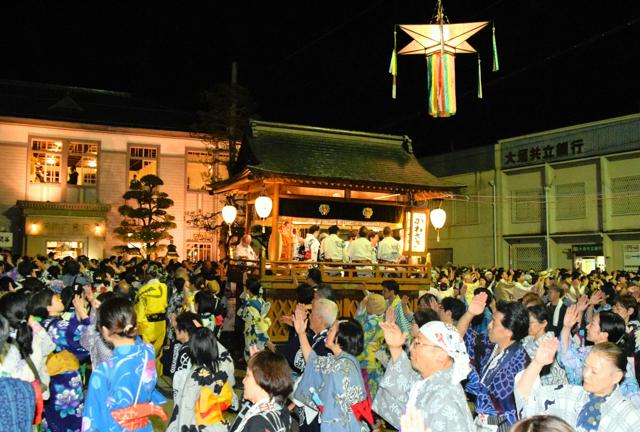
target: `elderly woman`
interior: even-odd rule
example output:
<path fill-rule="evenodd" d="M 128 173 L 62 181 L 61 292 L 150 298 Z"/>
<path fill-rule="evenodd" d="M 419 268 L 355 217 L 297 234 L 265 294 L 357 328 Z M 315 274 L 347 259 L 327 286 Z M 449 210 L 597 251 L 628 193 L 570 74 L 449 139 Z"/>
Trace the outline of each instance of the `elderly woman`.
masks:
<path fill-rule="evenodd" d="M 291 393 L 293 384 L 291 376 L 291 371 L 285 359 L 280 354 L 276 354 L 269 351 L 259 351 L 250 358 L 247 368 L 247 372 L 243 380 L 244 388 L 244 399 L 249 403 L 244 405 L 230 428 L 230 432 L 289 432 L 291 425 L 291 417 L 284 403 L 287 397 Z"/>
<path fill-rule="evenodd" d="M 561 343 L 558 352 L 558 359 L 560 364 L 566 371 L 569 383 L 578 385 L 582 383 L 582 379 L 585 360 L 593 346 L 578 347 L 575 342 L 570 336 L 571 328 L 580 321 L 584 307 L 584 299 L 581 299 L 578 303 L 569 307 L 564 318 L 563 329 L 561 333 Z M 595 315 L 587 328 L 586 340 L 595 344 L 606 342 L 611 342 L 619 346 L 625 355 L 632 358 L 634 351 L 634 343 L 626 332 L 626 328 L 623 318 L 610 311 L 604 311 Z M 622 393 L 636 405 L 640 408 L 640 391 L 632 362 L 628 362 L 625 378 L 620 385 Z"/>
<path fill-rule="evenodd" d="M 640 412 L 622 393 L 619 385 L 625 374 L 627 357 L 615 344 L 608 342 L 596 344 L 587 356 L 583 373 L 583 385 L 549 386 L 542 386 L 539 379 L 540 372 L 543 367 L 552 363 L 559 344 L 558 340 L 550 339 L 541 344 L 534 359 L 527 368 L 516 377 L 516 398 L 520 415 L 524 417 L 541 414 L 549 414 L 558 416 L 574 427 L 579 432 L 635 432 L 640 422 Z"/>
<path fill-rule="evenodd" d="M 344 319 L 335 321 L 327 335 L 326 344 L 334 356 L 319 357 L 313 350 L 306 336 L 307 319 L 306 314 L 301 309 L 297 309 L 294 315 L 294 327 L 299 336 L 301 347 L 306 363 L 303 375 L 293 395 L 296 400 L 316 409 L 320 412 L 320 431 L 325 432 L 359 432 L 368 430 L 365 421 L 371 425 L 373 421 L 370 400 L 367 395 L 357 356 L 363 351 L 363 327 L 354 319 Z"/>
<path fill-rule="evenodd" d="M 555 339 L 555 333 L 551 330 L 550 323 L 550 317 L 548 309 L 542 305 L 535 305 L 527 308 L 529 315 L 529 334 L 522 340 L 522 344 L 530 358 L 534 358 L 537 350 L 541 342 L 548 339 Z M 543 385 L 556 385 L 569 383 L 565 372 L 556 359 L 550 366 L 543 368 L 541 379 Z"/>
<path fill-rule="evenodd" d="M 466 378 L 470 370 L 469 360 L 464 343 L 454 326 L 438 321 L 432 321 L 422 326 L 410 346 L 411 361 L 402 348 L 408 336 L 390 319 L 381 324 L 392 359 L 382 380 L 373 407 L 376 412 L 393 426 L 399 429 L 401 416 L 407 409 L 418 408 L 422 414 L 425 424 L 434 432 L 475 430 L 463 389 L 460 382 Z"/>

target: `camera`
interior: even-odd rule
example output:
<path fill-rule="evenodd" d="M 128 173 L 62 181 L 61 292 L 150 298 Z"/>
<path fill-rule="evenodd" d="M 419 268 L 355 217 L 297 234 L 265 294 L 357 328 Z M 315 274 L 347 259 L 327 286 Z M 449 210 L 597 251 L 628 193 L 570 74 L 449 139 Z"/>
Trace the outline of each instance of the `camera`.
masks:
<path fill-rule="evenodd" d="M 82 295 L 84 292 L 83 285 L 79 283 L 74 283 L 73 285 L 73 289 L 74 295 Z"/>

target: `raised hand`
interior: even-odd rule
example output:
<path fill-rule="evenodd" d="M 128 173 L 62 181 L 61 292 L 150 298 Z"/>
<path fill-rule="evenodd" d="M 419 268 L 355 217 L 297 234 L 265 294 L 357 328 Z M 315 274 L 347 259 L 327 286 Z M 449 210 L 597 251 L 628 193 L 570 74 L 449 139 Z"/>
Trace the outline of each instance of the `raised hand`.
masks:
<path fill-rule="evenodd" d="M 395 309 L 392 307 L 388 307 L 385 314 L 385 321 L 388 323 L 395 323 L 396 321 Z"/>
<path fill-rule="evenodd" d="M 294 328 L 297 334 L 304 334 L 306 330 L 308 321 L 307 312 L 303 305 L 298 305 L 294 313 L 293 318 L 293 322 Z M 302 308 L 298 306 L 303 306 Z"/>
<path fill-rule="evenodd" d="M 385 341 L 390 348 L 395 348 L 402 347 L 405 342 L 407 337 L 407 333 L 403 333 L 399 327 L 395 322 L 390 322 L 381 322 L 380 325 L 381 329 L 383 330 Z"/>
<path fill-rule="evenodd" d="M 475 316 L 477 316 L 483 313 L 486 305 L 487 297 L 488 299 L 487 293 L 482 292 L 474 296 L 468 308 L 467 312 Z"/>
<path fill-rule="evenodd" d="M 283 315 L 278 319 L 281 324 L 293 327 L 294 325 L 293 315 Z"/>
<path fill-rule="evenodd" d="M 560 343 L 557 338 L 551 338 L 541 342 L 535 356 L 534 360 L 538 365 L 543 366 L 549 365 L 553 362 Z"/>
<path fill-rule="evenodd" d="M 75 294 L 73 299 L 72 302 L 74 306 L 75 312 L 78 319 L 81 320 L 88 318 L 88 316 L 84 302 L 83 296 Z"/>
<path fill-rule="evenodd" d="M 588 308 L 589 304 L 590 301 L 588 296 L 587 295 L 583 295 L 578 299 L 577 306 L 577 310 L 582 313 L 583 312 Z"/>
<path fill-rule="evenodd" d="M 582 315 L 583 311 L 580 311 L 577 304 L 575 304 L 570 306 L 567 310 L 565 314 L 563 323 L 563 327 L 570 330 L 574 327 L 574 325 L 580 322 Z"/>
<path fill-rule="evenodd" d="M 594 293 L 589 301 L 589 306 L 594 306 L 601 303 L 602 302 L 606 299 L 606 297 L 603 291 L 599 290 Z"/>

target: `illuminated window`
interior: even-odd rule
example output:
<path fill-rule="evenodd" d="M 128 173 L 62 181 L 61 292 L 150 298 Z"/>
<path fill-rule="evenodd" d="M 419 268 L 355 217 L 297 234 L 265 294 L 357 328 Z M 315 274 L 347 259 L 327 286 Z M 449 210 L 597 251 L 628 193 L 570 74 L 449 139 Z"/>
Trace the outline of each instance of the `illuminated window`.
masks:
<path fill-rule="evenodd" d="M 194 262 L 205 260 L 212 260 L 213 243 L 203 243 L 187 242 L 186 245 L 187 256 L 187 260 Z"/>
<path fill-rule="evenodd" d="M 131 146 L 129 149 L 129 160 L 128 181 L 130 182 L 135 179 L 139 180 L 144 176 L 150 174 L 157 175 L 157 148 L 151 147 Z"/>
<path fill-rule="evenodd" d="M 187 190 L 206 190 L 209 183 L 218 177 L 218 164 L 213 164 L 213 157 L 205 151 L 201 151 L 187 150 Z"/>
<path fill-rule="evenodd" d="M 31 146 L 29 181 L 32 183 L 60 183 L 62 155 L 63 151 L 63 142 L 61 141 L 34 139 Z"/>
<path fill-rule="evenodd" d="M 96 185 L 97 181 L 97 159 L 98 148 L 97 144 L 88 143 L 70 142 L 67 160 L 67 180 L 68 184 L 84 185 L 91 186 Z"/>

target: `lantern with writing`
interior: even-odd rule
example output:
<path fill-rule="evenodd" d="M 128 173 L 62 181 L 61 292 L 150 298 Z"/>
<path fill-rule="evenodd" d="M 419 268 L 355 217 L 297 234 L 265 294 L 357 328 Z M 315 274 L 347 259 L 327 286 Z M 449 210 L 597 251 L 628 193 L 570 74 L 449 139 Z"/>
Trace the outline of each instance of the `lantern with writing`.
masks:
<path fill-rule="evenodd" d="M 427 251 L 427 233 L 428 223 L 426 210 L 422 210 L 414 209 L 415 210 L 405 212 L 403 249 L 405 255 L 424 255 Z"/>

